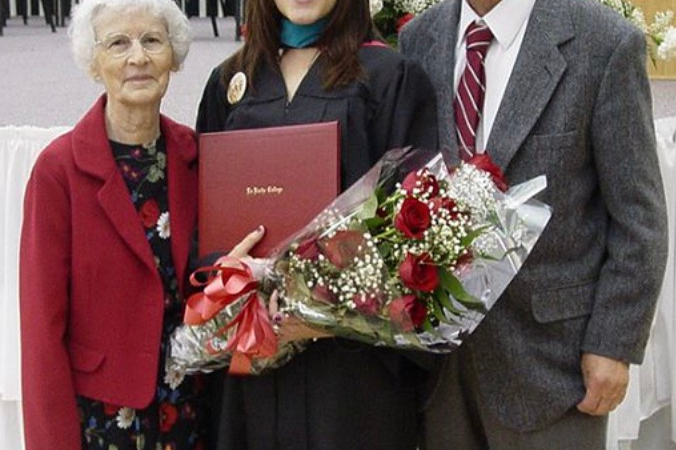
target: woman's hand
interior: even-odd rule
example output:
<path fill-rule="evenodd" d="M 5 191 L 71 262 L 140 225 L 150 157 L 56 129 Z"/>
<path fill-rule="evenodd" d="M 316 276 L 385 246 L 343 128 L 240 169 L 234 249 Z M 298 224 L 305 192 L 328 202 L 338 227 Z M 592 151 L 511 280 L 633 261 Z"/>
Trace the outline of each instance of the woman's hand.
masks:
<path fill-rule="evenodd" d="M 265 228 L 261 225 L 245 237 L 232 249 L 228 255 L 235 258 L 241 259 L 246 257 L 249 258 L 249 253 L 254 246 L 261 240 L 265 233 Z"/>
<path fill-rule="evenodd" d="M 270 297 L 269 304 L 269 313 L 278 337 L 281 343 L 327 337 L 332 337 L 329 333 L 311 328 L 297 318 L 279 312 L 278 303 L 278 294 L 275 290 Z M 249 251 L 263 238 L 265 231 L 265 227 L 261 226 L 250 233 L 232 249 L 228 256 L 236 258 L 246 263 L 251 269 L 257 279 L 261 279 L 264 271 L 268 264 L 268 260 L 249 257 Z"/>
<path fill-rule="evenodd" d="M 255 279 L 262 280 L 270 264 L 271 260 L 263 258 L 254 258 L 248 255 L 252 248 L 259 243 L 265 233 L 265 228 L 261 225 L 255 230 L 251 232 L 241 241 L 235 246 L 227 256 L 235 258 L 246 264 L 251 271 Z"/>
<path fill-rule="evenodd" d="M 280 343 L 329 337 L 333 337 L 330 333 L 312 328 L 307 325 L 298 318 L 280 312 L 278 306 L 278 294 L 275 290 L 270 297 L 269 302 L 269 313 L 274 327 Z"/>

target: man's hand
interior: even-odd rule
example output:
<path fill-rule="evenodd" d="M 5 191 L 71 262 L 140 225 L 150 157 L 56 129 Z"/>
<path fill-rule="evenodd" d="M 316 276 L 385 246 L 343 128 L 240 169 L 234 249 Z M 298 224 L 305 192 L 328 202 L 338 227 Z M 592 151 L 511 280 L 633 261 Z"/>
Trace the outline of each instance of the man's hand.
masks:
<path fill-rule="evenodd" d="M 581 366 L 586 392 L 584 399 L 577 406 L 578 410 L 584 413 L 597 416 L 605 415 L 616 408 L 624 398 L 629 380 L 629 368 L 627 363 L 625 362 L 602 356 L 584 352 L 581 359 Z"/>

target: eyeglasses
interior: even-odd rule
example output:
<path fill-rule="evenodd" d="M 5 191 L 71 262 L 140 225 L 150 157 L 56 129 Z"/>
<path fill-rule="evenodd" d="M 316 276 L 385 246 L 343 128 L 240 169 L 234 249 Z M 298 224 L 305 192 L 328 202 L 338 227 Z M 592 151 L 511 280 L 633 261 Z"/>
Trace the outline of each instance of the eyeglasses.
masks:
<path fill-rule="evenodd" d="M 144 33 L 139 37 L 132 37 L 125 33 L 118 33 L 110 35 L 101 41 L 97 40 L 94 43 L 99 46 L 111 56 L 117 58 L 128 56 L 132 50 L 134 41 L 138 41 L 146 54 L 156 54 L 161 52 L 169 46 L 169 36 L 163 33 L 151 31 Z"/>

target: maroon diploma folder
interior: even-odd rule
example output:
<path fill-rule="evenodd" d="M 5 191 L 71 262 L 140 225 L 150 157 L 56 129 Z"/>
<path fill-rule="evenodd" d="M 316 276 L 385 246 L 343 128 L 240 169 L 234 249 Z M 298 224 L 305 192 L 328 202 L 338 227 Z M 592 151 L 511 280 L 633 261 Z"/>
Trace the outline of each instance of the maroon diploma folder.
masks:
<path fill-rule="evenodd" d="M 271 250 L 307 224 L 337 197 L 340 188 L 339 127 L 337 122 L 320 123 L 267 128 L 206 133 L 199 135 L 199 254 L 203 256 L 214 251 L 228 251 L 259 225 L 266 226 L 265 238 L 252 250 L 252 255 L 259 257 L 267 256 Z"/>

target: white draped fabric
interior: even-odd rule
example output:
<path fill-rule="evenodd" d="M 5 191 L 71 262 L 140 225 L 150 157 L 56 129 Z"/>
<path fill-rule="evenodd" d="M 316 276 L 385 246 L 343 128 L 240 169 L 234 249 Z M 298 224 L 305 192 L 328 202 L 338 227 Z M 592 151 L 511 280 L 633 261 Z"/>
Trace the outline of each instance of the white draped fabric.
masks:
<path fill-rule="evenodd" d="M 19 314 L 18 307 L 18 247 L 24 187 L 34 161 L 43 147 L 56 136 L 65 132 L 67 128 L 1 127 L 0 132 L 0 209 L 0 288 L 0 386 L 0 450 L 23 450 L 20 402 Z"/>
<path fill-rule="evenodd" d="M 665 276 L 649 341 L 644 362 L 641 366 L 632 366 L 630 384 L 626 399 L 610 417 L 609 430 L 609 449 L 614 450 L 619 449 L 615 443 L 619 440 L 638 440 L 640 422 L 652 416 L 659 410 L 676 411 L 676 395 L 672 395 L 676 386 L 676 296 L 676 275 L 674 261 L 676 247 L 676 229 L 676 116 L 655 121 L 657 145 L 665 191 L 669 221 L 669 254 Z M 672 415 L 671 423 L 667 426 L 663 425 L 663 433 L 655 447 L 641 447 L 665 450 L 669 440 L 676 443 L 676 415 Z"/>
<path fill-rule="evenodd" d="M 18 286 L 18 247 L 24 187 L 34 161 L 40 151 L 50 140 L 66 131 L 65 127 L 44 129 L 31 127 L 0 127 L 0 308 L 0 429 L 0 450 L 22 450 L 20 400 Z M 674 257 L 675 243 L 673 239 L 670 243 L 668 267 L 644 363 L 640 366 L 632 366 L 630 387 L 625 402 L 610 416 L 608 450 L 665 450 L 671 446 L 676 450 L 676 417 L 670 418 L 664 411 L 676 410 L 676 395 L 672 395 L 676 387 L 676 294 Z M 670 236 L 675 237 L 676 206 L 676 117 L 656 121 L 656 128 L 659 153 L 668 205 Z M 654 426 L 639 430 L 642 421 L 651 422 L 656 415 L 659 419 Z"/>

